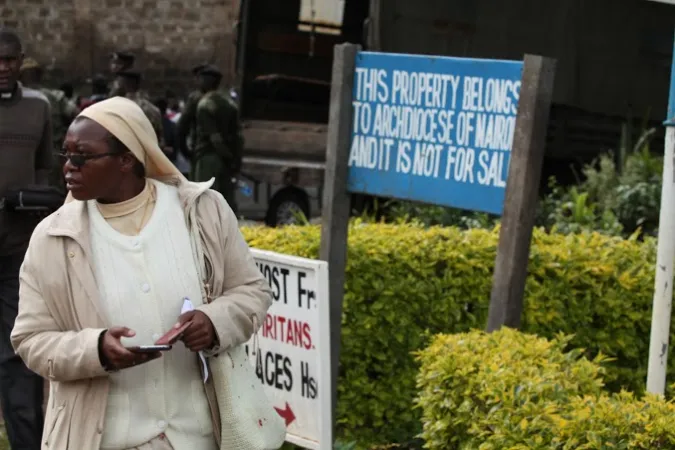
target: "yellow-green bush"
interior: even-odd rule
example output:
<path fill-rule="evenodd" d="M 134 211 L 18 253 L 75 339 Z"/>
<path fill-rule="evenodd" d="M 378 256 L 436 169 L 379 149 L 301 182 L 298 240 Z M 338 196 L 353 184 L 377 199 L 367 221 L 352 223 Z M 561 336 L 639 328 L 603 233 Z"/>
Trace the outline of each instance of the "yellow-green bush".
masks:
<path fill-rule="evenodd" d="M 575 399 L 570 406 L 570 411 L 566 418 L 558 423 L 555 443 L 561 450 L 584 449 L 647 450 L 675 448 L 675 403 L 658 396 L 647 395 L 644 399 L 636 400 L 634 394 L 625 392 L 609 396 L 605 395 L 598 398 L 591 396 Z"/>
<path fill-rule="evenodd" d="M 431 450 L 473 449 L 488 450 L 517 449 L 525 450 L 620 449 L 638 449 L 675 448 L 675 405 L 658 397 L 647 397 L 643 400 L 635 400 L 632 394 L 623 392 L 609 396 L 602 393 L 601 365 L 605 357 L 599 356 L 593 362 L 584 358 L 579 350 L 565 352 L 569 339 L 561 336 L 551 341 L 512 330 L 505 329 L 492 334 L 477 331 L 459 334 L 437 336 L 429 347 L 417 354 L 422 367 L 417 381 L 421 391 L 415 403 L 422 409 L 425 447 Z"/>
<path fill-rule="evenodd" d="M 419 411 L 412 408 L 418 366 L 410 352 L 426 347 L 430 335 L 442 332 L 457 333 L 485 327 L 498 235 L 497 230 L 460 230 L 453 228 L 424 228 L 410 224 L 400 225 L 366 224 L 354 221 L 350 228 L 339 389 L 338 418 L 339 433 L 348 441 L 356 439 L 363 443 L 405 442 L 419 431 Z M 576 335 L 570 344 L 585 348 L 591 357 L 599 352 L 615 359 L 605 376 L 608 386 L 618 391 L 621 386 L 638 390 L 645 382 L 654 268 L 654 245 L 652 241 L 642 243 L 592 234 L 570 235 L 550 235 L 535 229 L 527 279 L 523 330 L 551 338 L 559 332 Z M 320 230 L 317 226 L 243 229 L 245 236 L 252 247 L 312 258 L 318 257 Z"/>
<path fill-rule="evenodd" d="M 554 437 L 555 423 L 560 417 L 562 405 L 568 404 L 574 396 L 590 394 L 599 395 L 602 387 L 599 365 L 579 357 L 581 352 L 564 353 L 568 339 L 559 338 L 552 341 L 506 329 L 489 335 L 479 331 L 450 335 L 438 335 L 430 346 L 417 354 L 422 368 L 418 378 L 420 394 L 415 403 L 423 410 L 424 439 L 428 448 L 448 450 L 466 448 L 508 449 L 522 444 L 530 448 L 548 448 Z"/>

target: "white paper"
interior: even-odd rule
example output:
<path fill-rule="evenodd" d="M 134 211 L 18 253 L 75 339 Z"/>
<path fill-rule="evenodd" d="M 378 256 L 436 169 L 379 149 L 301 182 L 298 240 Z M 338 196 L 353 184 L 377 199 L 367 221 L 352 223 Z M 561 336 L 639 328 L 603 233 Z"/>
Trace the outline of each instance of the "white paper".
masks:
<path fill-rule="evenodd" d="M 199 354 L 203 367 L 204 378 L 203 381 L 205 384 L 208 379 L 208 368 L 205 357 L 202 351 L 200 351 Z M 185 298 L 181 311 L 181 314 L 194 310 L 194 307 L 192 303 L 189 298 Z"/>

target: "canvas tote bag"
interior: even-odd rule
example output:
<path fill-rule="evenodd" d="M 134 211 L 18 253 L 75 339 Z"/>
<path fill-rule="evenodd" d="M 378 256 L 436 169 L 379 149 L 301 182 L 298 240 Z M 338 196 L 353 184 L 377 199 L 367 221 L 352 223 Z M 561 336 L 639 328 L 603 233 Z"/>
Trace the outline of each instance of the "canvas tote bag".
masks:
<path fill-rule="evenodd" d="M 220 412 L 221 428 L 221 450 L 277 450 L 283 445 L 286 435 L 285 422 L 272 406 L 264 391 L 263 386 L 256 374 L 248 358 L 244 345 L 238 345 L 213 357 L 207 358 L 209 370 L 216 392 L 216 397 Z M 202 295 L 205 303 L 211 302 L 208 286 L 208 277 L 200 235 L 197 224 L 195 208 L 193 206 L 188 222 L 195 260 L 202 283 Z M 258 327 L 254 317 L 254 342 L 257 343 Z M 257 356 L 258 348 L 253 351 Z"/>

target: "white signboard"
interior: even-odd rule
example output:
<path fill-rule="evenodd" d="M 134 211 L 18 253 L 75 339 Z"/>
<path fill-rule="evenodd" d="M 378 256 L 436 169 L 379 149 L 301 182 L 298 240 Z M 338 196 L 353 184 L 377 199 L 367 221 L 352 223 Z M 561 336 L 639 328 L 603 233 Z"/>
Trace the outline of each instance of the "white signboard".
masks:
<path fill-rule="evenodd" d="M 304 31 L 313 31 L 318 33 L 331 34 L 340 34 L 344 16 L 345 0 L 301 0 L 299 16 L 299 21 L 304 23 L 299 24 L 299 30 Z M 307 23 L 313 24 L 313 27 Z"/>
<path fill-rule="evenodd" d="M 332 449 L 331 385 L 328 282 L 328 263 L 271 252 L 251 249 L 258 268 L 271 285 L 274 301 L 257 335 L 259 350 L 257 355 L 251 355 L 255 347 L 252 339 L 247 346 L 251 361 L 256 367 L 256 374 L 265 387 L 267 396 L 287 424 L 287 441 L 308 449 L 323 450 Z"/>

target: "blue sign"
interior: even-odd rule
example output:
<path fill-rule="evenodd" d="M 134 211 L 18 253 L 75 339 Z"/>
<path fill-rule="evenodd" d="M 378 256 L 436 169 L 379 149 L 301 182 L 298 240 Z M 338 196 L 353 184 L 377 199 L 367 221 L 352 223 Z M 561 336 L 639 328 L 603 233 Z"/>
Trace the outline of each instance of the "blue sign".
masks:
<path fill-rule="evenodd" d="M 675 126 L 675 42 L 674 47 L 671 65 L 671 75 L 668 106 L 667 117 L 665 124 L 667 126 Z"/>
<path fill-rule="evenodd" d="M 496 214 L 502 213 L 510 154 L 515 129 L 523 62 L 361 52 L 357 56 L 354 79 L 352 139 L 349 160 L 348 191 L 404 199 Z"/>

